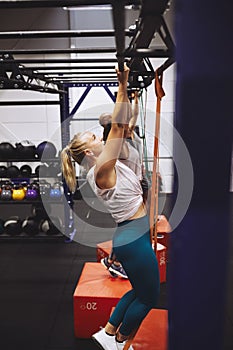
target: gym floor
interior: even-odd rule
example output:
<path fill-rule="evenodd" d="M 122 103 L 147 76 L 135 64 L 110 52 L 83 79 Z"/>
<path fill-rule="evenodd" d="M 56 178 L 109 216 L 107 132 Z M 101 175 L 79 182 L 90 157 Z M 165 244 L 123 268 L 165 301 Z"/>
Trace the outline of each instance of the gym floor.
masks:
<path fill-rule="evenodd" d="M 74 242 L 70 243 L 59 242 L 55 243 L 48 243 L 36 242 L 34 243 L 5 243 L 0 245 L 0 278 L 1 282 L 0 295 L 0 348 L 9 350 L 22 349 L 26 350 L 30 349 L 37 350 L 59 350 L 63 349 L 70 350 L 84 350 L 99 349 L 91 340 L 83 339 L 75 339 L 73 329 L 73 303 L 72 296 L 83 266 L 86 261 L 96 261 L 96 250 L 93 248 L 86 247 Z M 165 308 L 166 302 L 166 287 L 164 283 L 161 289 L 161 298 L 160 305 Z"/>
<path fill-rule="evenodd" d="M 87 246 L 76 242 L 67 243 L 63 240 L 51 242 L 38 242 L 33 240 L 29 242 L 1 242 L 0 248 L 0 349 L 9 350 L 14 350 L 18 349 L 31 350 L 94 350 L 99 348 L 89 339 L 75 339 L 73 329 L 73 301 L 72 296 L 85 262 L 96 262 L 96 248 Z M 232 350 L 233 317 L 231 300 L 227 311 L 226 344 L 224 350 Z M 164 282 L 161 286 L 161 293 L 158 308 L 167 308 L 167 286 Z M 232 280 L 229 292 L 230 299 L 232 299 Z M 233 265 L 233 256 L 230 264 Z"/>
<path fill-rule="evenodd" d="M 22 243 L 19 239 L 11 242 L 2 242 L 0 248 L 0 349 L 13 350 L 17 349 L 32 350 L 94 350 L 98 348 L 91 339 L 75 339 L 74 334 L 73 307 L 73 294 L 85 262 L 96 262 L 97 258 L 95 240 L 95 236 L 99 236 L 98 230 L 100 234 L 99 243 L 108 240 L 104 233 L 101 237 L 101 224 L 108 228 L 112 226 L 113 221 L 109 214 L 102 213 L 96 214 L 93 208 L 90 212 L 89 207 L 83 200 L 77 200 L 74 208 L 82 222 L 76 223 L 78 237 L 80 244 L 74 241 L 67 243 L 67 239 L 63 238 L 58 240 L 36 241 L 36 237 Z M 166 283 L 161 286 L 161 294 L 159 304 L 161 308 L 166 308 Z M 97 206 L 91 197 L 92 206 Z M 92 246 L 86 245 L 87 241 L 92 242 Z"/>

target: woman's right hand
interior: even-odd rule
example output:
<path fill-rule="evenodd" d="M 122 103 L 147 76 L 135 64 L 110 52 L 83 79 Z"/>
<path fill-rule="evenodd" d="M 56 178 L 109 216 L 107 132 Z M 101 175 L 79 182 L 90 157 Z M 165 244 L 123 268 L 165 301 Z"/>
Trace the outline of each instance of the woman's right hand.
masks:
<path fill-rule="evenodd" d="M 124 71 L 120 71 L 117 65 L 116 69 L 117 75 L 117 76 L 119 84 L 122 84 L 127 86 L 129 71 L 130 71 L 129 67 L 125 64 L 124 65 Z"/>

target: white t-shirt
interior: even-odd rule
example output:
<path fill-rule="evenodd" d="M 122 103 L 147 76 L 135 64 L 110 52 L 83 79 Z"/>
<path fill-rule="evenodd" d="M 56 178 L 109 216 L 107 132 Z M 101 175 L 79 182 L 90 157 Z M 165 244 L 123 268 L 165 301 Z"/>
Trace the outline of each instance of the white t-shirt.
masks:
<path fill-rule="evenodd" d="M 137 211 L 143 201 L 142 194 L 142 188 L 139 179 L 131 169 L 120 161 L 117 160 L 115 165 L 116 175 L 116 182 L 115 186 L 109 189 L 101 189 L 96 185 L 94 172 L 95 166 L 89 170 L 87 175 L 87 179 L 92 189 L 99 199 L 101 199 L 103 203 L 106 207 L 113 218 L 117 223 L 123 222 L 133 216 Z"/>

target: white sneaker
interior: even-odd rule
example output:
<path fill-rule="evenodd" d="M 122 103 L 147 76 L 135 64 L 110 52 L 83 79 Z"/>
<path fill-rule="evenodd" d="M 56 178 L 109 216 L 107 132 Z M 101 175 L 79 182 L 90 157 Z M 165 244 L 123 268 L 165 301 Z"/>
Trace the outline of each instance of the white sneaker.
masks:
<path fill-rule="evenodd" d="M 106 333 L 104 328 L 102 329 L 96 333 L 92 335 L 92 338 L 102 349 L 107 350 L 118 350 L 115 343 L 115 335 L 111 336 Z"/>
<path fill-rule="evenodd" d="M 116 341 L 115 336 L 108 335 L 105 331 L 105 329 L 104 328 L 92 335 L 92 339 L 104 350 L 123 350 L 126 343 L 126 341 L 120 343 Z M 129 350 L 134 350 L 132 346 L 133 345 L 130 345 Z"/>
<path fill-rule="evenodd" d="M 124 346 L 126 345 L 126 341 L 122 342 L 123 343 L 119 342 L 118 343 L 115 339 L 116 345 L 116 349 L 119 350 L 124 350 Z M 129 350 L 134 350 L 131 344 L 128 349 Z"/>

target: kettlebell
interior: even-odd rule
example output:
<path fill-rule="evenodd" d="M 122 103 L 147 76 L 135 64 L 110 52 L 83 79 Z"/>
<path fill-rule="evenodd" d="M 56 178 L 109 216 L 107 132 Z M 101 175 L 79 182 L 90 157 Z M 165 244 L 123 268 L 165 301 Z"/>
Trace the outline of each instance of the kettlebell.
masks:
<path fill-rule="evenodd" d="M 1 194 L 1 199 L 4 200 L 11 200 L 12 198 L 12 188 L 10 184 L 6 183 L 7 184 L 3 184 Z"/>
<path fill-rule="evenodd" d="M 21 224 L 22 232 L 23 232 L 29 235 L 33 236 L 38 234 L 39 232 L 39 222 L 36 218 L 32 216 L 28 216 L 27 218 L 22 221 L 22 226 Z"/>
<path fill-rule="evenodd" d="M 56 199 L 56 198 L 60 198 L 61 197 L 61 193 L 59 189 L 51 188 L 50 193 L 50 197 Z"/>
<path fill-rule="evenodd" d="M 50 190 L 50 197 L 53 198 L 60 198 L 62 195 L 61 187 L 59 182 L 58 182 L 54 183 L 54 184 Z"/>
<path fill-rule="evenodd" d="M 46 234 L 49 235 L 53 235 L 60 234 L 62 229 L 62 223 L 60 218 L 51 216 L 50 218 L 44 219 L 41 221 L 40 226 L 40 230 Z"/>
<path fill-rule="evenodd" d="M 24 188 L 20 185 L 15 185 L 15 186 L 12 191 L 12 199 L 15 200 L 23 200 L 25 197 L 25 192 Z"/>
<path fill-rule="evenodd" d="M 32 200 L 37 199 L 38 195 L 38 191 L 30 185 L 29 185 L 27 189 L 25 197 L 27 198 L 25 199 L 29 199 Z"/>
<path fill-rule="evenodd" d="M 39 192 L 41 197 L 44 198 L 49 198 L 51 186 L 51 184 L 45 180 L 41 179 L 43 180 L 40 180 L 39 187 Z"/>
<path fill-rule="evenodd" d="M 19 217 L 17 216 L 11 216 L 5 221 L 4 225 L 4 229 L 6 233 L 6 234 L 13 235 L 13 236 L 17 235 L 21 233 L 21 221 Z"/>
<path fill-rule="evenodd" d="M 44 219 L 48 217 L 49 214 L 50 216 L 51 211 L 51 207 L 49 203 L 46 203 L 46 208 L 44 207 L 42 203 L 37 203 L 32 205 L 31 212 L 33 217 L 39 220 Z"/>

